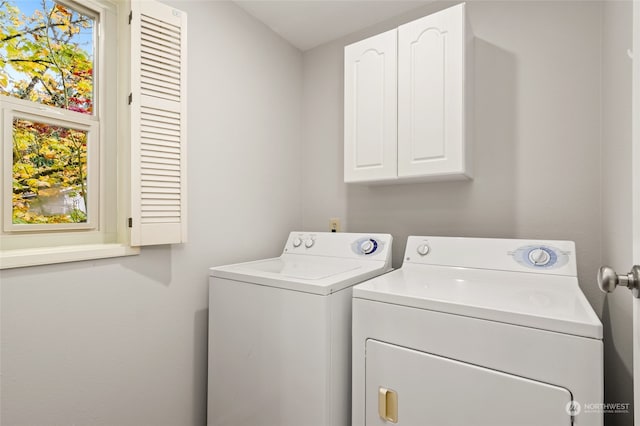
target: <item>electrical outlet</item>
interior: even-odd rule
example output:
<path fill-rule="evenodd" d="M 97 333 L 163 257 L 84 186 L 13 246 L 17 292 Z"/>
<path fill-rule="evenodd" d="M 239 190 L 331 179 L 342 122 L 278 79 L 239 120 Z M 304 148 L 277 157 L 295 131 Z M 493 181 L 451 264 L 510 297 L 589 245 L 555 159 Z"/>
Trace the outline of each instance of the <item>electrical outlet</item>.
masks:
<path fill-rule="evenodd" d="M 341 231 L 340 224 L 340 219 L 338 218 L 330 218 L 329 223 L 329 228 L 331 232 L 339 232 Z"/>

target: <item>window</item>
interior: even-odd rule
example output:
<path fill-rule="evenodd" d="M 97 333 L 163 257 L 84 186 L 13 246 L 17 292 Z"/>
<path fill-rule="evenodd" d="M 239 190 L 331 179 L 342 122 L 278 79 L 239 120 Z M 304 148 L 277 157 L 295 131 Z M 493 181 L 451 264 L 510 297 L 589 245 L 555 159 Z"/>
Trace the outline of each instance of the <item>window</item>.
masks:
<path fill-rule="evenodd" d="M 67 229 L 93 229 L 97 227 L 99 185 L 98 172 L 99 140 L 98 121 L 76 116 L 74 120 L 65 121 L 44 112 L 33 113 L 33 108 L 21 108 L 7 103 L 4 107 L 5 139 L 13 142 L 6 144 L 5 167 L 6 172 L 4 198 L 5 212 L 4 231 L 9 232 L 60 230 Z"/>
<path fill-rule="evenodd" d="M 122 9 L 123 3 L 106 0 L 0 0 L 0 107 L 2 158 L 0 268 L 136 253 L 130 246 L 184 242 L 186 234 L 185 126 L 186 16 L 181 12 L 153 1 L 132 1 L 132 11 Z M 22 259 L 43 251 L 54 254 L 46 259 Z M 61 255 L 75 251 L 80 255 Z"/>

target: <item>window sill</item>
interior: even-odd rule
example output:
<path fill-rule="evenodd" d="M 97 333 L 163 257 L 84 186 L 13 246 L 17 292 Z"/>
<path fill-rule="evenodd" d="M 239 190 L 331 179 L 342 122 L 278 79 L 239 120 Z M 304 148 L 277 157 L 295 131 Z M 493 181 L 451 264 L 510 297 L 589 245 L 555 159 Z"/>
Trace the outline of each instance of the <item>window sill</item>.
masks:
<path fill-rule="evenodd" d="M 136 247 L 131 247 L 124 244 L 91 244 L 87 245 L 79 245 L 26 249 L 6 250 L 0 251 L 0 269 L 6 269 L 77 261 L 136 255 L 140 254 L 140 248 Z"/>

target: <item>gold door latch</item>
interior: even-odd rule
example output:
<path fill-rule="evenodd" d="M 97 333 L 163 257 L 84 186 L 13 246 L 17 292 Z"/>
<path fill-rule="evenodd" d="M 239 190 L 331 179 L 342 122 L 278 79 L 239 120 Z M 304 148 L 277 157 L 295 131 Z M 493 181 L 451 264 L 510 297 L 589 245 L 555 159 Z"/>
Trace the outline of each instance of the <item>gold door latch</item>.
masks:
<path fill-rule="evenodd" d="M 378 408 L 379 416 L 384 420 L 388 422 L 394 423 L 398 423 L 398 397 L 397 392 L 383 387 L 379 387 L 378 400 Z"/>

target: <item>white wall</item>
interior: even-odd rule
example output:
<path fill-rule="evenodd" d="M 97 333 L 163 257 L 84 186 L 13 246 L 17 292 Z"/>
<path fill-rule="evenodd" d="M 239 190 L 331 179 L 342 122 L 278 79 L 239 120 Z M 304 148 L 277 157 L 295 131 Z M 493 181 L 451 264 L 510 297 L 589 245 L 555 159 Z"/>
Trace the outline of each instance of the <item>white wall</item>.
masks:
<path fill-rule="evenodd" d="M 49 425 L 171 426 L 202 425 L 206 423 L 207 303 L 207 267 L 278 254 L 289 231 L 301 227 L 300 192 L 302 58 L 299 52 L 230 2 L 175 1 L 171 3 L 188 13 L 189 27 L 188 100 L 189 122 L 189 242 L 182 246 L 144 248 L 141 256 L 1 271 L 1 318 L 2 426 Z"/>
<path fill-rule="evenodd" d="M 631 61 L 626 54 L 632 43 L 632 1 L 605 1 L 603 11 L 602 128 L 602 263 L 613 267 L 620 273 L 627 273 L 633 263 L 632 253 L 631 158 Z M 605 335 L 605 392 L 609 401 L 628 402 L 633 394 L 632 337 L 632 296 L 624 289 L 620 289 L 607 296 L 602 313 Z M 633 425 L 631 416 L 609 415 L 607 425 Z"/>

